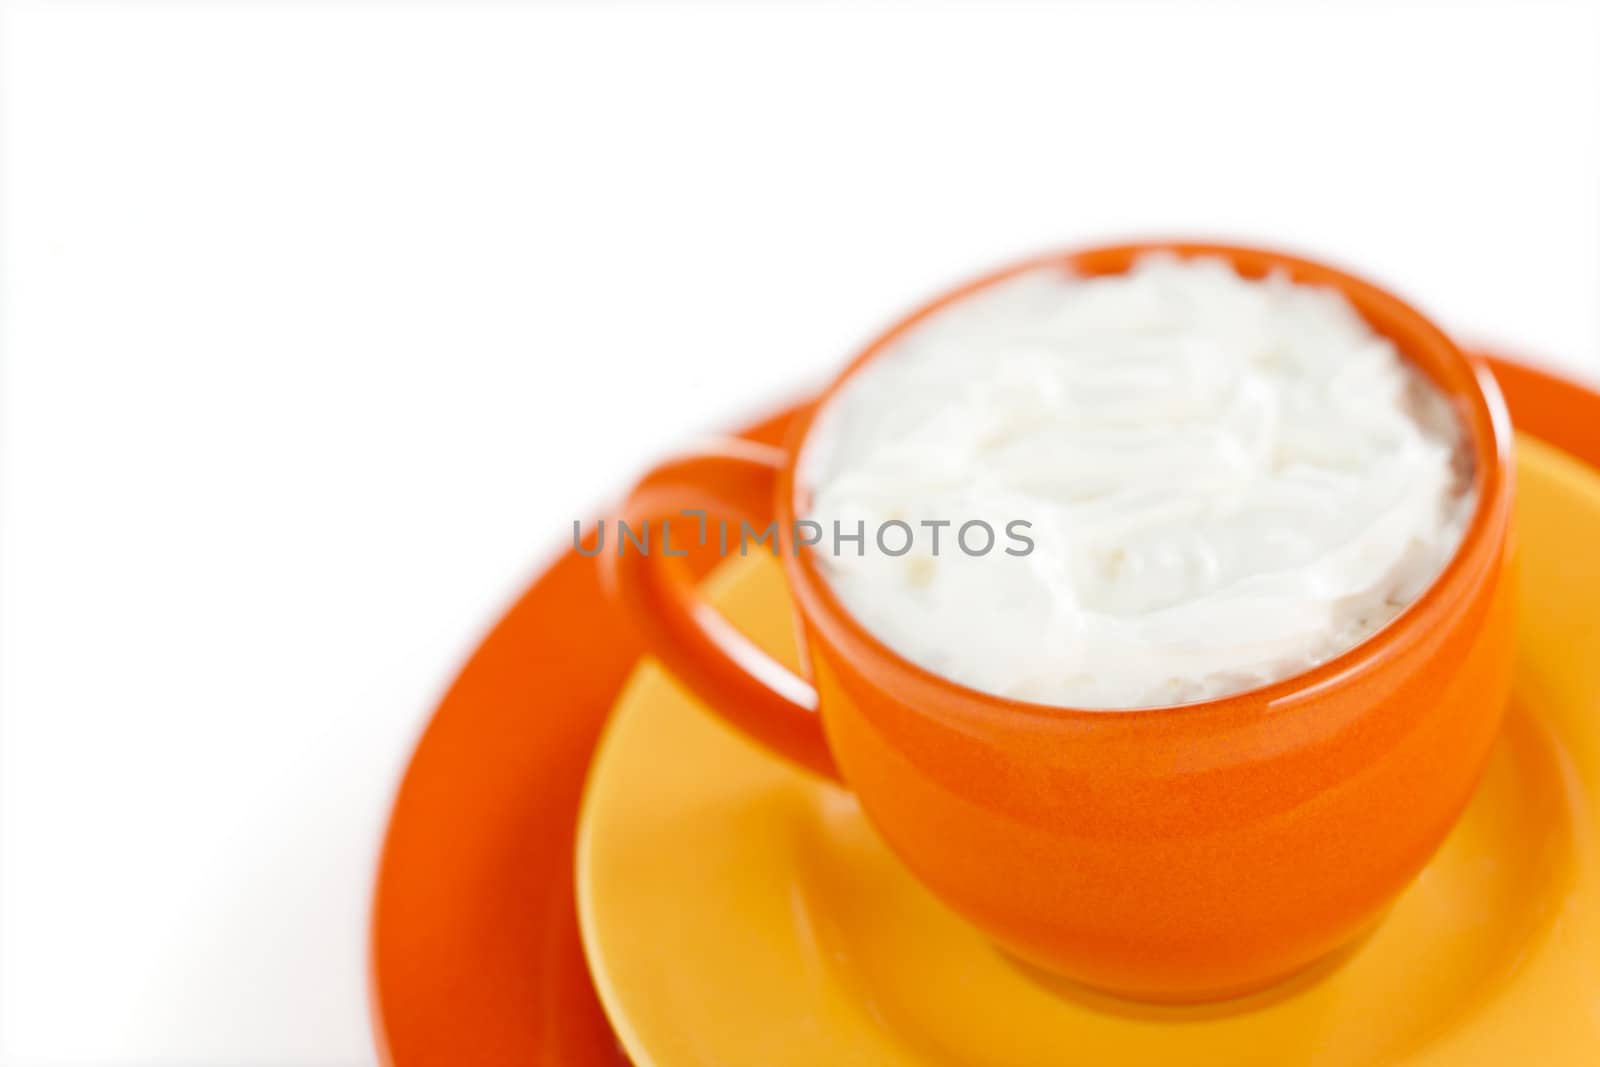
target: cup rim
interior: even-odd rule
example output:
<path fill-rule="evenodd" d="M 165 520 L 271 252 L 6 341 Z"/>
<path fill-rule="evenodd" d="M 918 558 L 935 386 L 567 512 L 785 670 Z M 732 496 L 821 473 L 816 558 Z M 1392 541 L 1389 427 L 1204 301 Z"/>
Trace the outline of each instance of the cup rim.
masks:
<path fill-rule="evenodd" d="M 781 554 L 799 614 L 814 625 L 819 619 L 871 654 L 876 665 L 925 691 L 939 691 L 975 708 L 1052 720 L 1164 720 L 1207 712 L 1276 709 L 1362 677 L 1420 638 L 1419 621 L 1470 594 L 1481 573 L 1499 557 L 1508 526 L 1513 478 L 1510 417 L 1488 364 L 1467 355 L 1438 326 L 1408 303 L 1372 282 L 1333 266 L 1285 252 L 1253 246 L 1179 240 L 1146 240 L 1039 253 L 962 282 L 927 300 L 874 336 L 796 417 L 785 442 L 785 460 L 777 478 L 776 499 Z M 1464 427 L 1473 457 L 1472 487 L 1476 494 L 1472 515 L 1449 561 L 1420 594 L 1380 628 L 1343 652 L 1307 669 L 1246 690 L 1183 703 L 1121 708 L 1091 708 L 1016 699 L 974 688 L 919 665 L 886 644 L 843 604 L 818 566 L 812 549 L 794 545 L 795 518 L 800 512 L 798 470 L 817 417 L 859 371 L 919 324 L 950 305 L 1023 273 L 1054 267 L 1087 277 L 1124 273 L 1136 260 L 1160 252 L 1183 258 L 1219 257 L 1246 278 L 1283 270 L 1295 282 L 1327 286 L 1339 290 L 1376 332 L 1393 342 L 1402 357 L 1443 392 Z M 1415 356 L 1420 351 L 1449 372 L 1447 382 Z"/>

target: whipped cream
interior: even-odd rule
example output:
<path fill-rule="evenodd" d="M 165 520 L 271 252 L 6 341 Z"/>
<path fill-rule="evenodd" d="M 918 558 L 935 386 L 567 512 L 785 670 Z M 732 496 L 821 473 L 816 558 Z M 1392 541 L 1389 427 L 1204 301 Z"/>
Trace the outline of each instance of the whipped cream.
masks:
<path fill-rule="evenodd" d="M 1081 280 L 1043 267 L 985 289 L 920 322 L 850 378 L 818 417 L 800 464 L 802 514 L 827 528 L 867 529 L 863 542 L 818 545 L 821 570 L 845 607 L 886 644 L 911 661 L 969 687 L 1018 700 L 1091 709 L 1127 709 L 1192 702 L 1249 689 L 1299 672 L 1345 651 L 1382 627 L 1425 589 L 1457 548 L 1474 503 L 1464 432 L 1445 398 L 1335 291 L 1274 277 L 1246 281 L 1222 261 L 1154 256 L 1124 275 Z M 999 538 L 993 550 L 970 556 L 955 541 L 956 528 L 972 520 L 986 521 Z M 882 546 L 872 533 L 895 520 L 915 531 L 909 552 L 897 528 Z M 1008 527 L 1032 542 L 1026 553 Z"/>

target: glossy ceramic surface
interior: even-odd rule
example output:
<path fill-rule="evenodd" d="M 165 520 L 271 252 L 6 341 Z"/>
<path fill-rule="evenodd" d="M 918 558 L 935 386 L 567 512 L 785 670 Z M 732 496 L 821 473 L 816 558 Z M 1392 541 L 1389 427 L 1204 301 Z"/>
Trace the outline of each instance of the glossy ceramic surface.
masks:
<path fill-rule="evenodd" d="M 804 670 L 787 669 L 761 656 L 703 605 L 693 584 L 665 553 L 607 552 L 602 558 L 653 653 L 717 714 L 804 767 L 845 780 L 890 848 L 938 896 L 1010 951 L 1052 972 L 1122 995 L 1157 1001 L 1221 1000 L 1280 980 L 1344 945 L 1370 925 L 1437 847 L 1478 781 L 1505 707 L 1513 652 L 1509 427 L 1494 380 L 1421 315 L 1383 291 L 1325 265 L 1256 249 L 1157 243 L 1043 257 L 980 279 L 930 303 L 870 344 L 819 402 L 922 318 L 1020 271 L 1049 267 L 1087 276 L 1120 273 L 1151 250 L 1224 258 L 1248 278 L 1275 273 L 1337 290 L 1450 398 L 1467 430 L 1479 505 L 1453 560 L 1423 595 L 1376 635 L 1321 666 L 1264 687 L 1203 703 L 1109 714 L 1007 700 L 969 689 L 908 663 L 859 625 L 831 593 L 811 549 L 794 550 L 787 536 L 804 507 L 792 478 L 812 413 L 802 413 L 782 450 L 738 445 L 669 462 L 646 476 L 622 510 L 635 522 L 660 522 L 690 508 L 763 527 L 776 516 L 784 571 L 808 649 Z"/>
<path fill-rule="evenodd" d="M 1449 839 L 1375 930 L 1344 959 L 1250 1000 L 1200 1007 L 1144 1007 L 1105 999 L 1050 977 L 997 950 L 921 885 L 889 851 L 849 793 L 797 771 L 715 721 L 655 664 L 642 665 L 622 694 L 596 761 L 579 826 L 579 913 L 600 991 L 635 1062 L 654 1067 L 819 1063 L 1032 1065 L 1063 1062 L 1271 1064 L 1508 1063 L 1537 1047 L 1541 1064 L 1600 1063 L 1600 862 L 1593 833 L 1600 809 L 1600 555 L 1600 475 L 1547 445 L 1520 444 L 1521 613 L 1513 707 L 1481 785 Z M 796 660 L 785 581 L 770 558 L 729 563 L 708 586 L 730 620 L 790 664 Z"/>
<path fill-rule="evenodd" d="M 605 716 L 639 652 L 631 629 L 602 596 L 593 562 L 568 552 L 535 580 L 478 647 L 424 729 L 397 794 L 376 879 L 372 923 L 371 988 L 375 1045 L 385 1067 L 518 1064 L 539 1067 L 615 1067 L 624 1061 L 594 993 L 580 946 L 572 893 L 572 844 L 579 789 Z M 1559 377 L 1498 359 L 1493 365 L 1516 425 L 1594 465 L 1600 465 L 1600 395 Z M 783 438 L 786 415 L 754 429 L 756 439 L 772 442 Z M 569 634 L 592 636 L 575 655 Z"/>

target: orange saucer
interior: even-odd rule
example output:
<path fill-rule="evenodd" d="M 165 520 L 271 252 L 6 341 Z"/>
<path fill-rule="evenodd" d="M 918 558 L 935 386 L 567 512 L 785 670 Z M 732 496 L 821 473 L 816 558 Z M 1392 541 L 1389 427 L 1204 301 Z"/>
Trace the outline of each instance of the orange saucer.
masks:
<path fill-rule="evenodd" d="M 398 791 L 378 872 L 372 924 L 372 984 L 375 1034 L 381 1061 L 400 1067 L 513 1064 L 613 1065 L 625 1063 L 600 1008 L 580 949 L 572 887 L 573 839 L 580 789 L 604 719 L 640 651 L 627 623 L 602 599 L 593 561 L 568 551 L 534 583 L 474 653 L 430 722 Z M 1600 396 L 1572 382 L 1499 360 L 1494 364 L 1517 427 L 1600 467 Z M 748 430 L 751 438 L 774 442 L 782 436 L 787 414 Z"/>

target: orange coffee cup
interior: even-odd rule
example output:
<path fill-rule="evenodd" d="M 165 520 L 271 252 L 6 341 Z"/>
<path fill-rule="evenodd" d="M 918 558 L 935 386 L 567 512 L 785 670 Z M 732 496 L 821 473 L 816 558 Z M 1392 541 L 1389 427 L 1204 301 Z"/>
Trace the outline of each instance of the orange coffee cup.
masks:
<path fill-rule="evenodd" d="M 1319 263 L 1253 248 L 1149 242 L 1048 255 L 991 274 L 933 300 L 873 341 L 798 419 L 784 448 L 737 444 L 664 463 L 638 483 L 621 511 L 624 520 L 661 523 L 696 508 L 763 529 L 774 520 L 810 676 L 798 677 L 760 652 L 701 601 L 681 560 L 660 554 L 607 551 L 601 562 L 655 655 L 716 713 L 784 757 L 849 786 L 888 845 L 935 894 L 1012 953 L 1056 974 L 1133 999 L 1176 1001 L 1221 999 L 1267 986 L 1331 954 L 1367 930 L 1434 853 L 1469 798 L 1489 755 L 1508 698 L 1513 652 L 1510 426 L 1492 375 L 1418 312 L 1374 286 Z M 1435 582 L 1391 623 L 1354 648 L 1304 673 L 1236 695 L 1184 705 L 1107 713 L 1021 702 L 979 692 L 920 668 L 888 648 L 846 611 L 819 570 L 813 549 L 795 545 L 795 521 L 808 507 L 794 470 L 816 412 L 859 368 L 936 310 L 1024 270 L 1055 264 L 1083 277 L 1125 272 L 1142 253 L 1221 256 L 1246 278 L 1281 270 L 1295 281 L 1334 287 L 1448 397 L 1466 430 L 1478 503 L 1459 548 Z"/>

